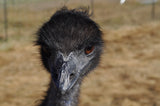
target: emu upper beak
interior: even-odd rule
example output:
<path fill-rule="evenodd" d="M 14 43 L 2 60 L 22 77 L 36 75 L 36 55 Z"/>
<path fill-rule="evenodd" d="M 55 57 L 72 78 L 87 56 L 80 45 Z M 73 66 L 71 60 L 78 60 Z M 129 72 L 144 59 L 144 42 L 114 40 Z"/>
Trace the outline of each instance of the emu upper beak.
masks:
<path fill-rule="evenodd" d="M 75 73 L 75 64 L 71 64 L 69 61 L 69 63 L 65 63 L 62 65 L 62 69 L 60 70 L 59 71 L 57 83 L 57 86 L 62 93 L 64 93 L 68 90 L 71 89 L 77 80 L 79 75 Z"/>
<path fill-rule="evenodd" d="M 71 55 L 70 58 L 66 61 L 65 62 L 63 58 L 63 62 L 58 69 L 52 68 L 51 75 L 52 73 L 52 78 L 58 90 L 59 91 L 63 94 L 67 91 L 71 89 L 73 87 L 77 80 L 79 76 L 79 73 L 76 68 L 78 64 L 78 63 L 74 61 L 74 58 L 71 58 Z M 58 58 L 60 59 L 61 58 L 62 60 L 62 57 Z M 59 65 L 59 62 L 58 63 Z"/>

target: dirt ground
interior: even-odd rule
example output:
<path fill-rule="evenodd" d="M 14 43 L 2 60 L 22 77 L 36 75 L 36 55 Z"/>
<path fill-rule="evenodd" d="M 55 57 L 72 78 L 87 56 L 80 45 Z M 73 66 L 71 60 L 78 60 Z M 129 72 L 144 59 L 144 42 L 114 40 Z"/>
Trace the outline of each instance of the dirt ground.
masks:
<path fill-rule="evenodd" d="M 136 3 L 129 3 L 122 6 L 117 3 L 109 3 L 102 0 L 96 2 L 95 7 L 95 14 L 93 19 L 100 24 L 101 27 L 104 34 L 103 36 L 105 43 L 104 51 L 102 56 L 100 65 L 89 75 L 85 79 L 81 88 L 80 101 L 79 106 L 160 106 L 160 30 L 160 25 L 159 16 L 158 14 L 153 22 L 148 15 L 146 10 L 149 10 L 149 6 L 140 5 Z M 42 5 L 42 3 L 36 4 L 32 4 L 28 9 L 22 9 L 23 5 L 19 7 L 10 7 L 9 12 L 9 23 L 10 27 L 9 32 L 10 37 L 7 42 L 0 40 L 0 106 L 34 106 L 39 103 L 39 100 L 42 99 L 48 86 L 50 76 L 41 65 L 38 52 L 38 47 L 33 46 L 34 37 L 34 33 L 37 29 L 58 7 L 52 7 L 48 1 L 49 5 L 45 4 L 45 9 Z M 68 2 L 69 7 L 73 8 L 80 5 L 79 2 Z M 3 24 L 0 24 L 0 36 L 3 35 Z M 4 22 L 2 15 L 0 12 L 0 23 Z M 37 10 L 35 6 L 39 6 L 43 8 Z M 156 12 L 160 11 L 159 5 Z"/>

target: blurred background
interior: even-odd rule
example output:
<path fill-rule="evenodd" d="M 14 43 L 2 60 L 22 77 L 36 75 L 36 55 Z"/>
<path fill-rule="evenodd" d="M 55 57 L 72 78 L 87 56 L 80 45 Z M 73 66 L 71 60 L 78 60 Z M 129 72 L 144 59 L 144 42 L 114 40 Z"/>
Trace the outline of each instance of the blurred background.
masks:
<path fill-rule="evenodd" d="M 0 106 L 34 106 L 38 104 L 40 99 L 42 99 L 48 86 L 49 80 L 49 75 L 42 66 L 39 58 L 38 47 L 34 46 L 35 34 L 38 28 L 51 17 L 55 11 L 65 5 L 71 9 L 79 7 L 89 7 L 94 16 L 90 17 L 99 24 L 104 34 L 103 36 L 105 44 L 103 55 L 99 67 L 85 79 L 81 88 L 80 105 L 78 106 L 160 106 L 160 1 L 156 0 L 128 0 L 122 6 L 119 0 L 0 0 Z"/>

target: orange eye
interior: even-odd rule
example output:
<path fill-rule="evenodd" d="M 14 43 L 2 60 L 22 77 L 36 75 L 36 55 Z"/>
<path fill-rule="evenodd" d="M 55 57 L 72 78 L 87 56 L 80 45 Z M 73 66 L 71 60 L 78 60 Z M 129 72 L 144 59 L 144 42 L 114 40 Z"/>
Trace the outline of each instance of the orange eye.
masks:
<path fill-rule="evenodd" d="M 87 54 L 87 55 L 91 53 L 94 49 L 94 46 L 89 46 L 85 48 L 85 54 Z"/>

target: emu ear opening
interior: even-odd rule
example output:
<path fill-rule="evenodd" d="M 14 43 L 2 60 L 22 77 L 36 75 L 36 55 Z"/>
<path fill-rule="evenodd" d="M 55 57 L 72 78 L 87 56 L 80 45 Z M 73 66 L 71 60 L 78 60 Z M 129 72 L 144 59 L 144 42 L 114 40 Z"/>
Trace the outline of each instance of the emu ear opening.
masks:
<path fill-rule="evenodd" d="M 45 46 L 41 46 L 41 51 L 48 57 L 52 56 L 51 55 L 51 49 L 50 51 L 49 47 Z"/>

